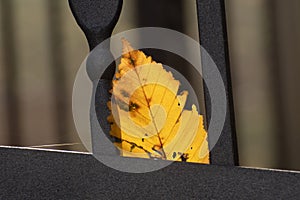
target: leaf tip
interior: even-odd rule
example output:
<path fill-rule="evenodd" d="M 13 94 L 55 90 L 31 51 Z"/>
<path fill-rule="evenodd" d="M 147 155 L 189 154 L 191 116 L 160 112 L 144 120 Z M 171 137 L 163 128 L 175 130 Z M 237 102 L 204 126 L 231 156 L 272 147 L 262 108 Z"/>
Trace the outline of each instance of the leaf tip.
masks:
<path fill-rule="evenodd" d="M 124 38 L 122 38 L 121 41 L 122 41 L 123 49 L 123 54 L 129 53 L 130 52 L 134 50 L 131 45 L 128 41 L 129 40 L 127 40 Z"/>

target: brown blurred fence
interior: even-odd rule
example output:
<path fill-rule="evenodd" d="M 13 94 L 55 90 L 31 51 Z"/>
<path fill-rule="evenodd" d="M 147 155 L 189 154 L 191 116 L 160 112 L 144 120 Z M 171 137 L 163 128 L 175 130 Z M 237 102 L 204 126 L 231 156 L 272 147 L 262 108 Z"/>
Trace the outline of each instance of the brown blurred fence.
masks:
<path fill-rule="evenodd" d="M 81 33 L 76 26 L 69 10 L 67 1 L 29 0 L 24 1 L 20 0 L 1 0 L 1 38 L 1 83 L 0 87 L 1 103 L 1 111 L 0 115 L 1 121 L 0 129 L 1 137 L 1 144 L 11 145 L 30 146 L 75 142 L 79 141 L 75 133 L 74 126 L 72 121 L 71 102 L 71 97 L 72 87 L 76 72 L 86 53 L 88 53 L 87 45 Z M 75 146 L 70 149 L 76 149 L 79 148 Z"/>
<path fill-rule="evenodd" d="M 283 1 L 279 0 L 227 0 L 227 11 L 235 104 L 240 157 L 242 165 L 250 166 L 300 169 L 300 160 L 297 155 L 300 150 L 300 134 L 299 130 L 300 114 L 300 81 L 298 77 L 300 73 L 300 24 L 298 23 L 300 10 L 300 2 L 296 0 Z M 72 88 L 76 72 L 88 51 L 88 47 L 83 35 L 77 26 L 69 10 L 67 0 L 0 0 L 0 144 L 6 145 L 33 146 L 67 143 L 80 143 L 73 124 L 71 108 L 71 98 Z M 171 0 L 159 1 L 152 1 L 148 0 L 142 3 L 138 0 L 124 0 L 124 6 L 121 18 L 116 28 L 116 32 L 140 26 L 162 26 L 176 29 L 185 33 L 198 40 L 195 0 L 176 1 Z M 85 150 L 80 144 L 61 148 L 72 150 Z M 150 15 L 155 11 L 156 16 Z"/>

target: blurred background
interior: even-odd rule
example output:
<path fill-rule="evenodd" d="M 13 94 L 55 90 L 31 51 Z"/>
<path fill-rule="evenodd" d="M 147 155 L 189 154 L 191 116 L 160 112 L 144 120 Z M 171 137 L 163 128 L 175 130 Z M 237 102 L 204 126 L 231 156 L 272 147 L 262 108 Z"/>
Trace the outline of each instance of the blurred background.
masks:
<path fill-rule="evenodd" d="M 0 134 L 0 145 L 8 145 L 30 147 L 37 147 L 81 151 L 85 151 L 77 135 L 72 116 L 72 88 L 77 70 L 89 51 L 87 43 L 83 34 L 75 22 L 69 9 L 67 0 L 0 0 Z M 300 22 L 300 0 L 226 0 L 229 41 L 237 131 L 240 160 L 240 165 L 245 166 L 300 170 L 300 130 Z M 180 31 L 199 41 L 198 32 L 195 0 L 125 0 L 120 20 L 114 32 L 118 32 L 137 27 L 150 26 L 166 27 Z"/>

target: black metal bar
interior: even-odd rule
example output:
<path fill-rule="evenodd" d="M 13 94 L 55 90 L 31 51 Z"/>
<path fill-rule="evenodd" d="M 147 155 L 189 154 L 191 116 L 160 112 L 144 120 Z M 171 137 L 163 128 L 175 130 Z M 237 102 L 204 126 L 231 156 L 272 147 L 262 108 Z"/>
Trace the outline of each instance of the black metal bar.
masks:
<path fill-rule="evenodd" d="M 17 46 L 15 39 L 15 32 L 17 31 L 15 25 L 15 18 L 13 6 L 13 1 L 5 0 L 1 0 L 0 12 L 2 21 L 2 37 L 3 44 L 2 44 L 4 63 L 4 74 L 5 84 L 6 112 L 6 123 L 7 123 L 9 143 L 16 146 L 21 144 L 20 137 L 21 133 L 20 120 L 20 107 L 18 95 L 19 87 L 17 64 L 16 51 Z M 4 121 L 0 123 L 5 123 Z"/>
<path fill-rule="evenodd" d="M 224 127 L 221 135 L 217 143 L 211 152 L 211 163 L 217 165 L 227 165 L 229 166 L 238 165 L 238 157 L 236 136 L 234 114 L 234 110 L 232 92 L 231 77 L 229 63 L 228 43 L 226 25 L 225 5 L 224 0 L 197 0 L 198 10 L 198 17 L 200 40 L 200 44 L 203 46 L 213 59 L 217 66 L 220 72 L 224 82 L 227 96 L 227 113 Z M 205 86 L 204 90 L 206 109 L 206 114 L 207 120 L 209 123 L 211 116 L 211 109 L 210 94 Z M 210 70 L 208 66 L 202 65 L 204 80 L 206 75 Z"/>
<path fill-rule="evenodd" d="M 27 150 L 0 148 L 0 199 L 110 199 L 271 199 L 300 199 L 300 173 L 284 172 L 268 170 L 264 170 L 248 169 L 236 167 L 205 165 L 182 163 L 174 163 L 166 168 L 156 172 L 140 174 L 131 174 L 119 172 L 107 167 L 90 155 L 59 152 L 50 152 Z M 153 162 L 164 162 L 162 161 L 150 161 Z M 135 162 L 134 158 L 131 162 Z"/>
<path fill-rule="evenodd" d="M 103 1 L 95 0 L 69 0 L 70 7 L 75 18 L 78 24 L 84 32 L 89 44 L 91 51 L 98 45 L 102 42 L 110 37 L 117 22 L 119 18 L 123 4 L 123 0 L 101 0 Z M 112 63 L 106 70 L 104 74 L 101 78 L 108 80 L 111 80 L 114 74 L 115 70 L 115 63 Z M 92 80 L 99 79 L 97 75 L 96 69 L 92 69 L 87 72 Z M 110 51 L 109 45 L 106 50 Z"/>
<path fill-rule="evenodd" d="M 100 43 L 111 36 L 113 30 L 119 18 L 120 14 L 122 8 L 123 0 L 101 0 L 103 1 L 95 0 L 69 0 L 70 7 L 77 22 L 81 28 L 84 32 L 86 36 L 90 46 L 90 50 L 94 49 Z"/>

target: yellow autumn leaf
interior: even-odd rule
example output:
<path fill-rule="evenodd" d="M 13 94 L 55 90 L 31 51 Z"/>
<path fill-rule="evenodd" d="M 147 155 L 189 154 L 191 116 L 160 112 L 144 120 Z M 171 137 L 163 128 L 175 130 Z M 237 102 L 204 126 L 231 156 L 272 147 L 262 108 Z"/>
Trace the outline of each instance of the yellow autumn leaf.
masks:
<path fill-rule="evenodd" d="M 195 105 L 189 110 L 184 109 L 188 96 L 188 91 L 183 91 L 179 96 L 178 93 L 180 82 L 174 78 L 171 72 L 167 72 L 162 65 L 153 61 L 151 57 L 146 56 L 142 51 L 134 50 L 126 40 L 123 40 L 123 55 L 113 81 L 112 100 L 107 104 L 112 114 L 107 118 L 111 125 L 110 135 L 115 139 L 115 145 L 120 148 L 121 155 L 126 157 L 157 158 L 167 160 L 203 163 L 209 163 L 209 152 L 206 132 L 203 125 L 203 118 L 198 112 Z"/>

